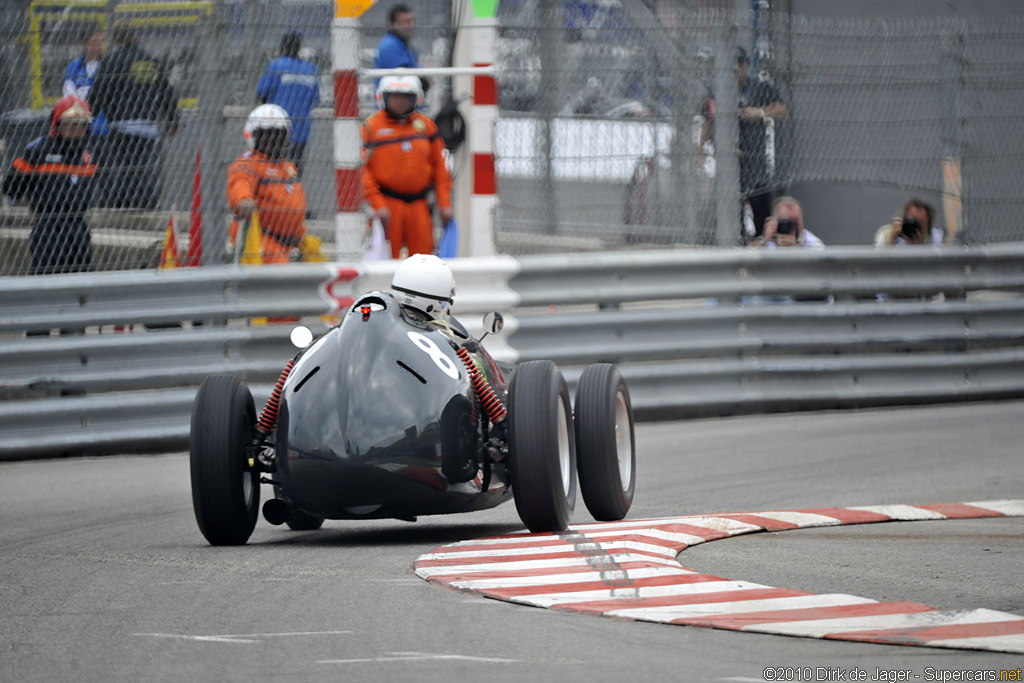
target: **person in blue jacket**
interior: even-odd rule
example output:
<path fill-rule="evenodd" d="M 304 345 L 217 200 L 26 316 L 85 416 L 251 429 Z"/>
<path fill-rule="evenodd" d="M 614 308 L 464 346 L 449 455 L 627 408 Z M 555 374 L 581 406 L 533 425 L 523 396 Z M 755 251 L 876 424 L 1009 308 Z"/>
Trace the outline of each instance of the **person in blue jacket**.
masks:
<path fill-rule="evenodd" d="M 418 54 L 412 47 L 410 43 L 416 26 L 414 13 L 409 6 L 403 3 L 399 3 L 390 7 L 388 14 L 389 29 L 378 44 L 373 64 L 374 68 L 419 68 Z M 429 82 L 424 78 L 419 78 L 425 95 L 429 89 Z M 375 87 L 380 84 L 378 78 Z"/>
<path fill-rule="evenodd" d="M 84 101 L 89 102 L 89 93 L 96 76 L 102 56 L 103 32 L 97 31 L 87 35 L 83 45 L 83 54 L 72 60 L 67 66 L 63 79 L 62 90 L 64 96 L 73 95 Z M 92 129 L 92 135 L 106 135 L 108 131 L 103 114 L 99 114 L 93 118 Z"/>
<path fill-rule="evenodd" d="M 257 85 L 257 96 L 262 103 L 279 105 L 288 113 L 291 124 L 291 148 L 289 158 L 301 172 L 301 159 L 311 131 L 311 111 L 320 101 L 318 69 L 314 64 L 299 57 L 302 36 L 298 33 L 290 32 L 284 35 L 280 44 L 280 55 L 268 64 Z"/>

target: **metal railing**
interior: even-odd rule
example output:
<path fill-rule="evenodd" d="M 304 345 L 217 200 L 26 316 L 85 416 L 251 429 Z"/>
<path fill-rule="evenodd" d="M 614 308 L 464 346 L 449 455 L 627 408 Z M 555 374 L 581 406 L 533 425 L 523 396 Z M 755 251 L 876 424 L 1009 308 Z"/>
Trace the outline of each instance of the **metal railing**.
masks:
<path fill-rule="evenodd" d="M 482 313 L 494 309 L 506 315 L 506 331 L 486 342 L 493 354 L 510 361 L 549 358 L 559 363 L 572 385 L 590 362 L 616 362 L 629 383 L 635 410 L 642 420 L 761 412 L 1024 397 L 1024 244 L 976 248 L 777 250 L 668 251 L 452 260 L 457 286 L 455 313 L 477 334 Z M 156 452 L 186 447 L 192 396 L 203 376 L 226 371 L 244 376 L 261 404 L 293 349 L 287 339 L 292 325 L 272 322 L 275 317 L 301 316 L 306 324 L 320 330 L 360 292 L 387 287 L 396 262 L 211 268 L 7 278 L 0 300 L 0 460 L 73 453 Z"/>

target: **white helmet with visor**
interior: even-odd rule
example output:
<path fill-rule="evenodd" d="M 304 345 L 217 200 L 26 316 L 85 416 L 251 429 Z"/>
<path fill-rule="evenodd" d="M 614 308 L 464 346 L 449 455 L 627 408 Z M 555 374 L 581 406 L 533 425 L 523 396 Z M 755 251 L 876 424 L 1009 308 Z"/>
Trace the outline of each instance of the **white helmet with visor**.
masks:
<path fill-rule="evenodd" d="M 422 312 L 434 320 L 443 320 L 448 317 L 455 293 L 455 286 L 453 274 L 447 264 L 437 256 L 426 254 L 417 254 L 408 258 L 399 265 L 393 278 L 391 287 L 399 303 Z"/>

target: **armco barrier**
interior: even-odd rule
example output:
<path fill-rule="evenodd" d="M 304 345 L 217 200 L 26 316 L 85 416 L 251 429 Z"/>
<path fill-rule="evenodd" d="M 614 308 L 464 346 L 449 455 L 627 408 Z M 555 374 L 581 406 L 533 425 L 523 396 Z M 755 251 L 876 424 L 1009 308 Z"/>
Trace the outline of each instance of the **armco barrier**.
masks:
<path fill-rule="evenodd" d="M 358 293 L 388 287 L 397 262 L 361 264 L 299 264 L 283 266 L 237 266 L 0 279 L 0 460 L 70 453 L 102 453 L 177 449 L 187 444 L 191 403 L 199 383 L 209 374 L 227 372 L 245 376 L 261 406 L 284 365 L 295 351 L 288 339 L 293 324 L 261 323 L 263 319 L 299 316 L 316 331 L 326 329 L 323 319 L 346 309 Z M 510 258 L 456 260 L 452 266 L 461 290 L 457 304 L 471 331 L 480 334 L 482 313 L 492 310 L 512 311 L 516 298 L 506 284 L 519 265 Z M 514 317 L 507 315 L 506 333 L 489 339 L 488 347 L 501 359 L 514 357 L 505 340 L 516 327 Z"/>
<path fill-rule="evenodd" d="M 494 309 L 506 315 L 506 331 L 486 341 L 493 354 L 510 361 L 549 358 L 560 364 L 572 386 L 586 363 L 615 361 L 628 380 L 636 412 L 640 418 L 671 418 L 770 411 L 1024 397 L 1024 244 L 978 248 L 776 250 L 670 251 L 452 260 L 457 286 L 455 313 L 477 334 L 483 313 Z M 216 371 L 243 374 L 261 404 L 292 350 L 288 340 L 289 324 L 257 324 L 261 318 L 300 315 L 311 327 L 323 329 L 321 317 L 339 313 L 360 292 L 387 287 L 396 262 L 207 268 L 2 279 L 0 295 L 0 460 L 70 453 L 153 452 L 186 447 L 191 402 L 201 378 Z M 768 303 L 788 294 L 804 300 L 797 303 Z M 83 328 L 86 334 L 56 334 Z M 50 336 L 25 336 L 51 329 Z"/>
<path fill-rule="evenodd" d="M 890 405 L 1024 396 L 1024 244 L 976 248 L 853 248 L 620 253 L 522 258 L 520 272 L 510 283 L 524 306 L 548 306 L 552 314 L 518 315 L 519 329 L 510 341 L 522 360 L 549 358 L 559 363 L 572 385 L 585 363 L 616 362 L 627 379 L 637 416 L 648 419 L 690 417 L 776 411 Z"/>

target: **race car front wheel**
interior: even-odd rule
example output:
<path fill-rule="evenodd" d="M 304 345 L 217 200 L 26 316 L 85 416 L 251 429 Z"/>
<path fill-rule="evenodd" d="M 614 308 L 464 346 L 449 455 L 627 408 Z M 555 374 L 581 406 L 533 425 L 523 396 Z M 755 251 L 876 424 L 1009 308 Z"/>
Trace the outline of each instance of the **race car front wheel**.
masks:
<path fill-rule="evenodd" d="M 522 521 L 533 532 L 561 531 L 567 528 L 575 503 L 577 487 L 575 437 L 568 388 L 559 369 L 551 361 L 530 361 L 517 366 L 509 390 L 509 455 L 510 479 L 517 510 Z"/>
<path fill-rule="evenodd" d="M 597 521 L 616 521 L 624 518 L 632 503 L 635 486 L 635 454 L 633 417 L 629 394 L 624 380 L 615 366 L 605 363 L 588 365 L 580 377 L 575 396 L 575 422 L 580 488 L 586 507 Z"/>
<path fill-rule="evenodd" d="M 254 403 L 250 390 L 239 377 L 232 375 L 212 375 L 205 379 L 198 390 L 193 406 L 190 440 L 190 460 L 193 508 L 198 525 L 205 538 L 213 545 L 240 545 L 246 543 L 255 526 L 259 508 L 259 473 L 248 465 L 245 447 L 252 437 L 256 418 Z"/>

